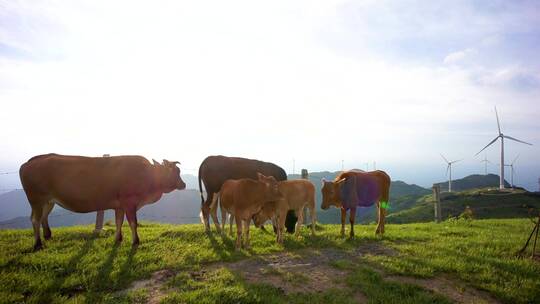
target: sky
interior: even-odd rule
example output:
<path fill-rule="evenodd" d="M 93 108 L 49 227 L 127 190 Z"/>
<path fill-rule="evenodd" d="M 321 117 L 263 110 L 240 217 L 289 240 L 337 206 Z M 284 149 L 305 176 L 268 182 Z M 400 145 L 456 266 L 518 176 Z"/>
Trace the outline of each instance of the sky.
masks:
<path fill-rule="evenodd" d="M 458 178 L 485 170 L 480 160 L 485 156 L 491 161 L 489 172 L 498 174 L 499 142 L 475 158 L 475 154 L 498 135 L 494 107 L 498 108 L 502 132 L 534 145 L 505 141 L 506 163 L 516 158 L 514 182 L 531 190 L 538 190 L 540 163 L 540 1 L 263 1 L 102 1 L 96 0 L 0 1 L 0 173 L 16 171 L 29 157 L 50 152 L 88 156 L 138 154 L 148 158 L 180 160 L 183 173 L 195 174 L 200 162 L 208 155 L 240 156 L 274 162 L 290 173 L 306 167 L 309 171 L 336 170 L 366 167 L 386 170 L 392 178 L 427 186 L 446 179 L 446 165 L 439 154 L 451 160 L 465 158 L 454 166 L 453 177 Z M 0 190 L 21 187 L 16 174 L 0 174 Z"/>

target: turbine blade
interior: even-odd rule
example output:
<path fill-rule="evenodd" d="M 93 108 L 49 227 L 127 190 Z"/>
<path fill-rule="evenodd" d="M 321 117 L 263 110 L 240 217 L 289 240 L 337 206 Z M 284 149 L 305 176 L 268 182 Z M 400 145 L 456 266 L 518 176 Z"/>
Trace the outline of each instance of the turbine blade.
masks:
<path fill-rule="evenodd" d="M 498 129 L 500 135 L 501 133 L 501 131 L 499 119 L 496 107 L 495 105 L 495 110 L 497 121 Z"/>
<path fill-rule="evenodd" d="M 451 164 L 456 163 L 460 161 L 465 160 L 463 159 L 458 159 L 460 160 L 455 160 L 450 163 L 453 163 Z"/>
<path fill-rule="evenodd" d="M 503 137 L 509 139 L 522 143 L 529 145 L 533 145 L 531 143 L 525 142 L 509 136 L 505 135 L 503 135 Z"/>
<path fill-rule="evenodd" d="M 446 176 L 448 176 L 448 173 L 450 169 L 450 164 L 448 164 L 446 172 Z"/>
<path fill-rule="evenodd" d="M 518 159 L 520 155 L 518 154 L 514 160 L 512 161 L 511 165 L 513 165 L 517 159 Z"/>
<path fill-rule="evenodd" d="M 449 162 L 441 153 L 440 155 L 444 160 L 446 163 L 450 163 Z"/>
<path fill-rule="evenodd" d="M 498 136 L 494 139 L 481 150 L 477 153 L 474 155 L 476 156 L 492 144 L 500 137 L 500 135 Z"/>

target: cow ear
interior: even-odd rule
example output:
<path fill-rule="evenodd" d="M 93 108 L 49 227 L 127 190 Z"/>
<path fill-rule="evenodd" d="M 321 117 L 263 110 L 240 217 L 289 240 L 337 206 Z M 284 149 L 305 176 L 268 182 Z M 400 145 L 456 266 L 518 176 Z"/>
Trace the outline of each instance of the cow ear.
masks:
<path fill-rule="evenodd" d="M 159 165 L 161 164 L 154 159 L 152 159 L 154 165 Z"/>
<path fill-rule="evenodd" d="M 163 165 L 168 165 L 169 163 L 169 161 L 165 159 L 163 159 Z"/>

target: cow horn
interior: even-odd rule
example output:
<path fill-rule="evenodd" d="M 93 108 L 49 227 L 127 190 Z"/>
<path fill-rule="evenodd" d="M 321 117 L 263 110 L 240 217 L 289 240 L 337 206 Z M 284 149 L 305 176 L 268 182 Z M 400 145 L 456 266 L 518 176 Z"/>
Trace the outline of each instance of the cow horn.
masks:
<path fill-rule="evenodd" d="M 341 183 L 347 179 L 345 178 L 341 178 L 341 179 L 335 182 L 335 184 L 337 184 Z"/>
<path fill-rule="evenodd" d="M 154 165 L 160 165 L 160 163 L 154 159 L 152 159 Z"/>

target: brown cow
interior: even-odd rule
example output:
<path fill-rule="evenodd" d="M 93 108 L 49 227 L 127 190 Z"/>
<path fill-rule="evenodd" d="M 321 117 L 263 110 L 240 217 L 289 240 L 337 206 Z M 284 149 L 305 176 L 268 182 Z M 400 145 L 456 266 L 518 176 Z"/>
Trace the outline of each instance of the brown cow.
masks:
<path fill-rule="evenodd" d="M 248 179 L 227 180 L 223 185 L 219 193 L 219 202 L 225 211 L 233 215 L 236 221 L 237 231 L 236 250 L 240 249 L 242 242 L 242 226 L 244 226 L 245 236 L 244 248 L 249 248 L 249 228 L 250 222 L 254 214 L 258 213 L 266 203 L 274 201 L 282 197 L 279 191 L 276 179 L 272 176 L 268 177 L 258 173 L 258 180 Z"/>
<path fill-rule="evenodd" d="M 309 180 L 290 180 L 279 182 L 279 191 L 283 196 L 283 198 L 276 202 L 271 204 L 265 204 L 261 211 L 255 215 L 254 221 L 257 228 L 269 219 L 273 218 L 277 226 L 277 243 L 283 243 L 283 231 L 288 210 L 294 210 L 298 218 L 295 229 L 295 233 L 298 237 L 303 221 L 304 208 L 306 207 L 310 210 L 311 225 L 311 229 L 313 236 L 315 232 L 316 213 L 315 208 L 315 187 Z"/>
<path fill-rule="evenodd" d="M 74 212 L 84 213 L 115 208 L 116 222 L 116 239 L 119 243 L 122 239 L 121 228 L 125 213 L 131 228 L 133 245 L 139 244 L 136 211 L 146 204 L 153 203 L 160 199 L 163 193 L 167 193 L 177 189 L 185 189 L 185 184 L 180 177 L 180 171 L 175 162 L 164 160 L 162 165 L 154 161 L 154 166 L 145 158 L 141 156 L 90 157 L 76 156 L 67 156 L 55 154 L 48 154 L 34 157 L 22 165 L 19 172 L 22 185 L 32 208 L 31 220 L 33 225 L 35 240 L 34 250 L 40 249 L 42 245 L 40 234 L 40 224 L 43 225 L 45 239 L 49 239 L 52 235 L 48 223 L 48 216 L 56 203 L 64 208 Z"/>
<path fill-rule="evenodd" d="M 324 211 L 332 205 L 341 209 L 341 221 L 342 225 L 341 234 L 343 237 L 345 233 L 345 223 L 347 210 L 351 209 L 349 218 L 351 226 L 350 236 L 354 237 L 354 226 L 356 211 L 356 207 L 367 207 L 377 203 L 378 213 L 378 222 L 376 234 L 384 234 L 384 228 L 386 212 L 389 198 L 390 178 L 384 171 L 377 170 L 372 172 L 356 171 L 347 171 L 339 174 L 334 181 L 330 182 L 323 180 L 322 194 L 323 198 L 321 207 Z"/>

